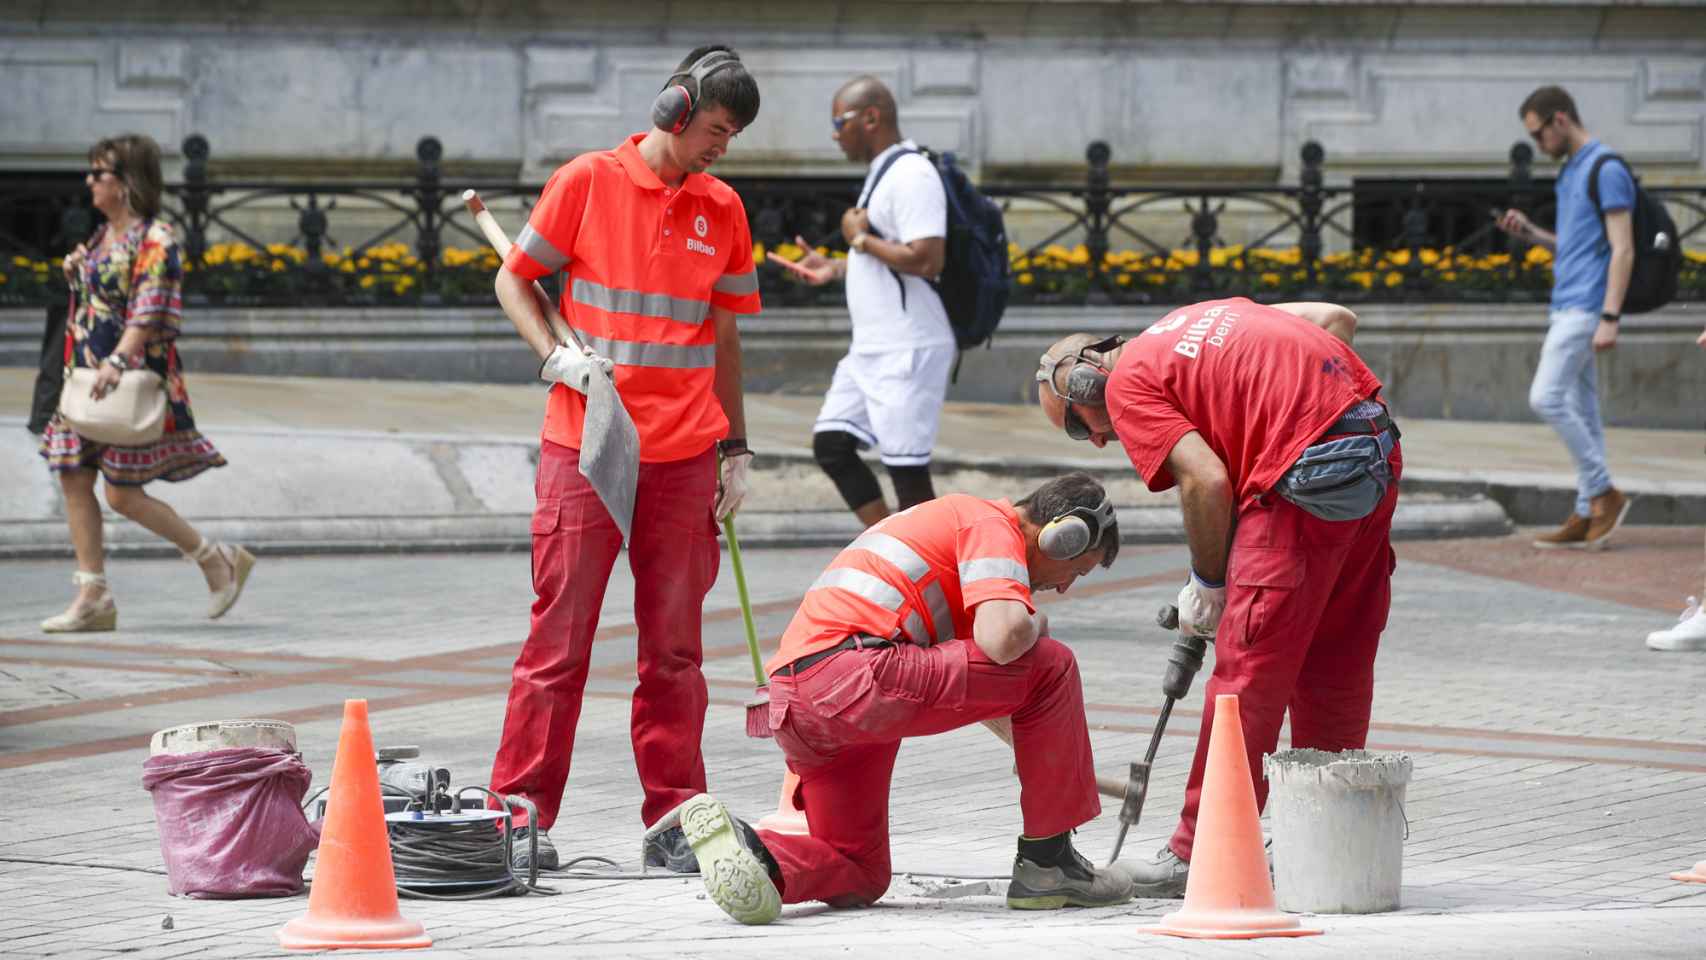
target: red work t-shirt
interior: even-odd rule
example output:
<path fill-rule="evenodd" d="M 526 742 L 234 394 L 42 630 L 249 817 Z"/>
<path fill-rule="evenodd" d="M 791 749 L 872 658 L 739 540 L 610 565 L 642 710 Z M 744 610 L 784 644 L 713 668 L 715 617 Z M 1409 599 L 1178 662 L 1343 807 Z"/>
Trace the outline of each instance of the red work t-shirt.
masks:
<path fill-rule="evenodd" d="M 1195 429 L 1226 466 L 1237 503 L 1269 490 L 1310 444 L 1357 402 L 1374 397 L 1382 384 L 1348 345 L 1312 322 L 1241 297 L 1200 303 L 1177 309 L 1125 344 L 1106 385 L 1106 407 L 1130 460 L 1151 490 L 1165 490 L 1176 482 L 1165 466 L 1166 457 L 1184 435 Z"/>
<path fill-rule="evenodd" d="M 832 647 L 856 634 L 929 646 L 971 635 L 975 606 L 993 599 L 1013 599 L 1034 613 L 1026 556 L 1026 542 L 1016 510 L 1006 500 L 990 501 L 963 495 L 948 495 L 918 505 L 875 524 L 840 552 L 809 590 L 766 667 L 767 673 L 809 654 Z"/>
<path fill-rule="evenodd" d="M 678 190 L 663 184 L 637 150 L 643 135 L 635 135 L 613 150 L 581 155 L 553 173 L 504 264 L 523 279 L 535 279 L 560 270 L 565 272 L 560 312 L 585 345 L 614 363 L 615 386 L 638 431 L 642 462 L 674 461 L 699 455 L 728 433 L 728 423 L 714 391 L 716 347 L 712 308 L 722 308 L 738 314 L 758 313 L 760 303 L 749 229 L 742 202 L 733 189 L 709 174 L 689 173 Z M 572 448 L 580 448 L 586 398 L 559 383 L 550 392 L 542 438 Z"/>

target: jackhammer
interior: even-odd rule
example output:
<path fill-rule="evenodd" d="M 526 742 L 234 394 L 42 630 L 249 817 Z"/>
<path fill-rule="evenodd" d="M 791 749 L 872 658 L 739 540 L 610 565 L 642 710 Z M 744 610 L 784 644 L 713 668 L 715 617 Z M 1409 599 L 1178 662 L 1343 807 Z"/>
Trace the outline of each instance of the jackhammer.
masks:
<path fill-rule="evenodd" d="M 1138 823 L 1146 795 L 1151 768 L 1175 702 L 1189 694 L 1195 676 L 1203 664 L 1208 637 L 1181 637 L 1174 642 L 1161 686 L 1165 698 L 1157 719 L 1144 759 L 1130 764 L 1129 777 L 1119 818 L 1119 828 L 1109 865 L 1117 861 L 1130 827 Z M 1178 630 L 1178 609 L 1172 605 L 1166 605 L 1158 611 L 1156 621 L 1161 628 L 1173 631 Z"/>

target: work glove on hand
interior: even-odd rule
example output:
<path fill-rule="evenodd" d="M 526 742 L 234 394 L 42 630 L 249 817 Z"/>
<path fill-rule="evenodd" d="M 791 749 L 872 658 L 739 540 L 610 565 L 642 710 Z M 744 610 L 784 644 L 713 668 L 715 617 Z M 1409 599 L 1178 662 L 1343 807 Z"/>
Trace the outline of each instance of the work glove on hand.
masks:
<path fill-rule="evenodd" d="M 1212 585 L 1200 578 L 1193 570 L 1187 583 L 1180 591 L 1177 603 L 1180 634 L 1213 640 L 1225 606 L 1226 592 L 1224 584 Z"/>
<path fill-rule="evenodd" d="M 720 523 L 737 512 L 749 491 L 748 473 L 753 453 L 742 444 L 738 449 L 730 445 L 721 453 L 717 494 L 713 509 L 715 519 Z"/>
<path fill-rule="evenodd" d="M 584 395 L 596 370 L 608 376 L 613 370 L 613 361 L 598 356 L 589 348 L 579 348 L 572 346 L 558 345 L 542 364 L 539 376 L 544 382 L 560 382 Z"/>

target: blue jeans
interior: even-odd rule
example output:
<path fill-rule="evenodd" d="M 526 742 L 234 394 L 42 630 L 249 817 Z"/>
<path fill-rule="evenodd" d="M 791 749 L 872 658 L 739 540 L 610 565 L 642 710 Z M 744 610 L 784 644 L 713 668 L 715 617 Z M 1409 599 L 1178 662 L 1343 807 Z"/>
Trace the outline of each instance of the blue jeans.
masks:
<path fill-rule="evenodd" d="M 1588 516 L 1590 499 L 1608 491 L 1613 485 L 1606 461 L 1603 425 L 1598 403 L 1596 366 L 1592 338 L 1599 321 L 1597 312 L 1580 309 L 1551 310 L 1548 328 L 1528 398 L 1532 409 L 1558 432 L 1577 467 L 1576 515 Z"/>

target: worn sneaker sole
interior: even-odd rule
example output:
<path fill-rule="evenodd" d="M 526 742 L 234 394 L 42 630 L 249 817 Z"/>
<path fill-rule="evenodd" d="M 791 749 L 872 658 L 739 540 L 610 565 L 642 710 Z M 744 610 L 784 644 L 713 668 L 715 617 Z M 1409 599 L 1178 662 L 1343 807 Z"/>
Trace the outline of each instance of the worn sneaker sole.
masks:
<path fill-rule="evenodd" d="M 1007 906 L 1012 909 L 1025 910 L 1053 910 L 1069 907 L 1092 908 L 1114 906 L 1128 902 L 1134 898 L 1129 889 L 1122 894 L 1104 898 L 1094 898 L 1082 891 L 1032 891 L 1017 884 L 1010 884 L 1006 900 Z"/>
<path fill-rule="evenodd" d="M 681 825 L 699 863 L 702 880 L 711 899 L 730 916 L 743 924 L 758 925 L 770 923 L 779 916 L 781 908 L 780 896 L 765 867 L 741 842 L 736 826 L 722 804 L 707 794 L 698 794 L 684 804 L 680 814 Z"/>

